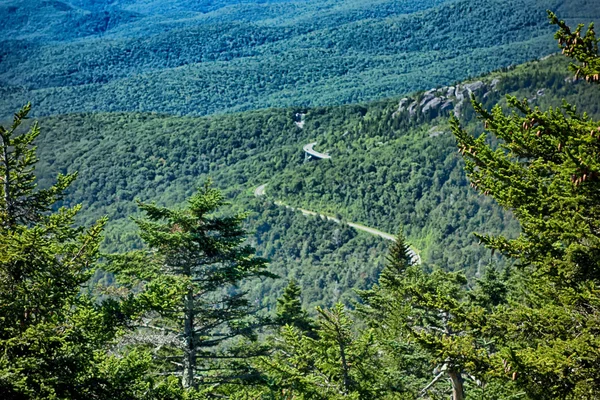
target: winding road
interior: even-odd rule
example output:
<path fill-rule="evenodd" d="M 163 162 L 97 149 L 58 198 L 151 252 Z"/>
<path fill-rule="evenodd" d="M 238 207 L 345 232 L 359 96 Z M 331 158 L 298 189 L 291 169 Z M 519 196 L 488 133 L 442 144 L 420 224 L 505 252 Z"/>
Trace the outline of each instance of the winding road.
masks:
<path fill-rule="evenodd" d="M 313 149 L 313 148 L 317 143 L 318 142 L 314 142 L 312 143 L 306 144 L 303 148 L 304 152 L 305 152 L 312 157 L 320 159 L 331 159 L 331 156 L 327 154 L 318 152 Z"/>
<path fill-rule="evenodd" d="M 373 235 L 381 237 L 388 240 L 395 241 L 396 237 L 393 235 L 374 228 L 351 222 L 344 222 L 349 226 L 357 230 L 366 232 Z M 334 217 L 316 212 L 283 204 L 281 201 L 275 201 L 274 204 L 293 210 L 299 210 L 303 215 L 312 216 L 319 216 L 336 223 L 342 223 L 342 221 Z M 415 249 L 411 247 L 409 251 L 413 263 L 421 264 L 421 258 Z M 254 195 L 257 197 L 264 196 L 267 184 L 266 183 L 257 187 L 254 191 Z"/>

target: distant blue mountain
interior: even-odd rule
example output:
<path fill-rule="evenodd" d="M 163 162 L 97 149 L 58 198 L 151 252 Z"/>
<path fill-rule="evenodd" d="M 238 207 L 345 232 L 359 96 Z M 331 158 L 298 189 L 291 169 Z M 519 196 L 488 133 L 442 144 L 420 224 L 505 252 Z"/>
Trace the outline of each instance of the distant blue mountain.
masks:
<path fill-rule="evenodd" d="M 38 115 L 80 111 L 148 111 L 200 115 L 276 106 L 336 104 L 371 100 L 445 84 L 546 55 L 557 50 L 544 10 L 551 8 L 572 23 L 597 19 L 600 15 L 600 0 L 409 0 L 191 1 L 135 0 L 96 1 L 92 0 L 32 1 L 0 0 L 0 113 L 9 114 L 30 99 Z"/>

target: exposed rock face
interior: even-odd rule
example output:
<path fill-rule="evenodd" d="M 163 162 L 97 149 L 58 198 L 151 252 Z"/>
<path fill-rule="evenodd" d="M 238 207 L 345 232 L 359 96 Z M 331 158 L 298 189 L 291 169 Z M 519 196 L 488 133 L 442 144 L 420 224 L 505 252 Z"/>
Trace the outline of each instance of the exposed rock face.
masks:
<path fill-rule="evenodd" d="M 452 100 L 448 99 L 441 105 L 440 110 L 445 111 L 450 110 L 454 108 L 454 104 L 453 104 Z"/>
<path fill-rule="evenodd" d="M 415 102 L 411 104 L 410 105 L 408 108 L 409 114 L 412 116 L 416 113 L 417 103 Z"/>
<path fill-rule="evenodd" d="M 435 97 L 435 89 L 433 89 L 424 93 L 424 94 L 419 105 L 422 106 L 423 106 Z"/>
<path fill-rule="evenodd" d="M 477 81 L 475 82 L 466 84 L 465 83 L 463 87 L 469 92 L 469 94 L 476 92 L 483 88 L 484 88 L 485 84 L 481 81 Z"/>
<path fill-rule="evenodd" d="M 448 112 L 453 109 L 455 114 L 458 118 L 461 114 L 461 110 L 463 106 L 473 93 L 486 97 L 495 92 L 500 80 L 497 78 L 488 83 L 481 81 L 476 81 L 460 85 L 444 87 L 437 89 L 431 89 L 423 93 L 412 98 L 407 97 L 400 100 L 398 108 L 393 115 L 394 116 L 406 111 L 412 116 L 419 111 L 426 113 L 432 110 L 436 110 L 439 112 Z"/>
<path fill-rule="evenodd" d="M 406 111 L 410 116 L 414 116 L 418 112 L 426 113 L 436 111 L 441 115 L 452 111 L 457 118 L 461 116 L 463 108 L 469 102 L 471 95 L 475 94 L 478 99 L 484 99 L 492 95 L 499 90 L 500 78 L 495 78 L 490 81 L 483 81 L 479 80 L 457 85 L 428 90 L 413 97 L 406 97 L 400 100 L 398 108 L 392 115 L 394 117 Z M 545 95 L 545 89 L 541 88 L 536 91 L 532 98 L 528 99 L 531 102 L 535 101 Z M 572 83 L 579 82 L 576 78 L 570 76 L 565 78 L 565 82 Z"/>
<path fill-rule="evenodd" d="M 433 109 L 438 108 L 444 99 L 445 98 L 439 97 L 434 97 L 434 98 L 427 101 L 426 104 L 422 105 L 422 112 L 424 113 L 431 109 Z"/>
<path fill-rule="evenodd" d="M 495 91 L 497 86 L 500 82 L 500 79 L 496 78 L 494 79 L 493 79 L 490 85 L 492 89 L 493 90 Z"/>

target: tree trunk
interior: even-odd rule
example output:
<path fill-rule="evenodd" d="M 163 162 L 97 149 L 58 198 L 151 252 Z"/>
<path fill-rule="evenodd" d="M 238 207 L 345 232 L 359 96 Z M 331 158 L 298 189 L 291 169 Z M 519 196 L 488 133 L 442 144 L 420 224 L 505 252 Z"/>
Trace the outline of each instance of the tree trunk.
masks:
<path fill-rule="evenodd" d="M 9 222 L 11 218 L 14 217 L 12 207 L 12 200 L 10 196 L 10 169 L 8 149 L 9 144 L 8 139 L 4 135 L 0 135 L 2 139 L 2 162 L 4 165 L 4 175 L 2 178 L 3 181 L 4 201 Z"/>
<path fill-rule="evenodd" d="M 339 346 L 340 348 L 340 352 L 342 368 L 343 376 L 344 391 L 347 395 L 349 393 L 350 389 L 349 367 L 346 360 L 345 351 L 345 347 L 342 343 L 343 338 L 339 338 L 340 342 Z"/>
<path fill-rule="evenodd" d="M 464 398 L 463 380 L 460 373 L 456 371 L 447 371 L 452 384 L 452 400 L 463 400 Z"/>
<path fill-rule="evenodd" d="M 191 287 L 185 297 L 184 320 L 184 334 L 185 346 L 184 350 L 182 386 L 185 388 L 195 387 L 194 380 L 194 375 L 196 364 L 196 356 L 194 336 L 194 313 L 193 292 Z"/>

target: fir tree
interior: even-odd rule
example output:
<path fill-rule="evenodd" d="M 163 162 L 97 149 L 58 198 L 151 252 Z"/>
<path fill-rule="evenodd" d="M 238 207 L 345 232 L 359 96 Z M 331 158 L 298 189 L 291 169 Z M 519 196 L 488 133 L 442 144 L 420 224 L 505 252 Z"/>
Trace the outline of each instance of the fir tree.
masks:
<path fill-rule="evenodd" d="M 522 232 L 517 239 L 480 235 L 482 242 L 487 246 L 519 261 L 517 272 L 521 285 L 511 287 L 509 304 L 501 304 L 486 318 L 492 340 L 496 341 L 499 351 L 494 355 L 496 375 L 515 382 L 534 398 L 592 398 L 600 392 L 600 322 L 598 286 L 600 282 L 600 123 L 577 111 L 575 107 L 565 103 L 562 108 L 543 111 L 513 97 L 506 99 L 513 112 L 508 115 L 499 105 L 488 111 L 473 99 L 473 104 L 487 131 L 501 141 L 497 149 L 489 146 L 486 133 L 476 138 L 460 127 L 457 119 L 452 122 L 459 149 L 464 156 L 469 177 L 475 188 L 512 211 L 521 224 Z M 581 25 L 573 32 L 550 12 L 551 21 L 560 27 L 556 37 L 565 54 L 576 59 L 580 63 L 571 65 L 576 75 L 597 84 L 600 61 L 597 42 L 592 25 L 583 36 Z"/>
<path fill-rule="evenodd" d="M 65 190 L 76 179 L 76 174 L 59 175 L 56 184 L 45 190 L 36 190 L 34 169 L 37 162 L 36 149 L 33 145 L 33 141 L 39 136 L 40 131 L 36 122 L 26 133 L 18 134 L 18 130 L 26 119 L 32 105 L 28 104 L 15 114 L 12 124 L 7 128 L 0 126 L 1 153 L 0 158 L 0 217 L 4 226 L 8 228 L 13 227 L 18 224 L 26 224 L 39 221 L 44 213 L 50 210 L 52 205 L 61 199 Z"/>
<path fill-rule="evenodd" d="M 217 212 L 226 204 L 223 194 L 208 182 L 189 199 L 187 209 L 176 210 L 140 202 L 140 206 L 148 218 L 135 220 L 140 229 L 140 235 L 149 248 L 148 252 L 136 252 L 113 258 L 111 269 L 129 277 L 130 288 L 143 287 L 154 289 L 152 298 L 163 303 L 162 310 L 147 315 L 140 331 L 132 340 L 153 345 L 157 357 L 163 359 L 165 372 L 181 377 L 181 383 L 184 388 L 197 388 L 204 385 L 216 385 L 247 378 L 251 375 L 246 362 L 247 354 L 232 345 L 235 338 L 256 339 L 255 330 L 263 324 L 262 319 L 255 316 L 257 309 L 237 286 L 243 279 L 275 277 L 266 270 L 266 260 L 255 256 L 253 247 L 244 244 L 246 234 L 241 225 L 246 215 L 216 216 Z"/>
<path fill-rule="evenodd" d="M 317 308 L 316 336 L 311 337 L 292 325 L 287 325 L 282 328 L 276 351 L 270 357 L 261 357 L 258 362 L 258 366 L 265 376 L 265 380 L 272 389 L 266 392 L 273 398 L 290 399 L 336 399 L 340 398 L 371 399 L 383 398 L 387 389 L 378 384 L 379 364 L 374 343 L 374 331 L 369 329 L 359 334 L 355 332 L 352 321 L 343 305 L 337 304 L 330 310 Z"/>
<path fill-rule="evenodd" d="M 360 295 L 364 302 L 358 309 L 367 324 L 374 329 L 376 342 L 385 360 L 385 376 L 390 377 L 387 386 L 390 390 L 415 396 L 451 394 L 453 400 L 465 399 L 467 392 L 474 396 L 482 392 L 485 386 L 498 387 L 498 381 L 489 375 L 489 357 L 495 350 L 491 344 L 483 340 L 484 314 L 496 301 L 503 301 L 502 283 L 497 281 L 495 272 L 489 272 L 471 293 L 467 288 L 467 281 L 462 273 L 450 273 L 437 268 L 429 273 L 424 266 L 411 262 L 408 244 L 400 233 L 389 252 L 388 261 L 377 284 L 370 290 L 362 291 Z M 505 384 L 500 390 L 507 394 L 514 390 Z"/>
<path fill-rule="evenodd" d="M 152 398 L 152 384 L 143 378 L 151 360 L 146 354 L 136 352 L 125 355 L 108 353 L 114 341 L 134 317 L 136 308 L 129 302 L 121 302 L 111 299 L 100 302 L 82 294 L 81 289 L 95 272 L 104 218 L 88 229 L 74 226 L 74 219 L 81 207 L 65 208 L 52 211 L 54 203 L 62 198 L 64 191 L 74 179 L 75 175 L 61 175 L 55 185 L 45 190 L 36 190 L 34 168 L 37 161 L 33 142 L 40 132 L 35 124 L 26 132 L 18 133 L 31 107 L 27 106 L 15 114 L 13 123 L 8 129 L 0 126 L 0 303 L 0 399 L 111 399 Z"/>
<path fill-rule="evenodd" d="M 291 279 L 289 283 L 281 297 L 277 299 L 276 320 L 279 325 L 292 325 L 304 332 L 309 333 L 313 332 L 314 328 L 314 323 L 306 311 L 302 307 L 301 298 L 301 289 L 294 279 Z"/>

